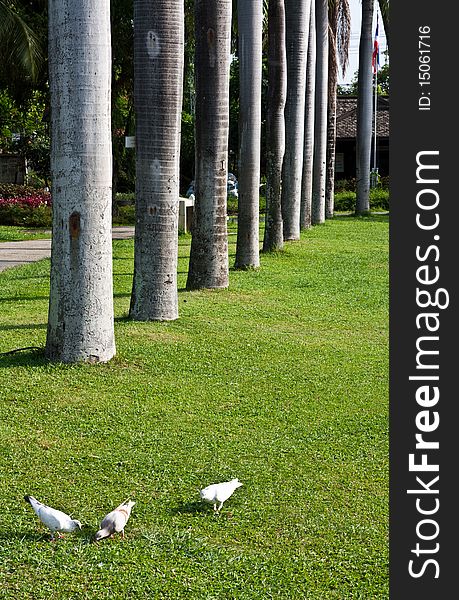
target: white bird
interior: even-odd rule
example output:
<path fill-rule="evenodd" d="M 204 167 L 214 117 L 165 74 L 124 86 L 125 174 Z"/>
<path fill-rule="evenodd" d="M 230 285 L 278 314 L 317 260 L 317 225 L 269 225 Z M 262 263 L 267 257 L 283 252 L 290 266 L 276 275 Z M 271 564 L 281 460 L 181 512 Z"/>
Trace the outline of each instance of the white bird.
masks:
<path fill-rule="evenodd" d="M 51 532 L 51 539 L 54 540 L 56 532 L 59 538 L 63 537 L 60 532 L 71 532 L 78 528 L 81 529 L 81 522 L 72 518 L 60 510 L 54 509 L 40 502 L 33 496 L 26 495 L 24 498 L 32 507 L 40 520 Z"/>
<path fill-rule="evenodd" d="M 233 494 L 235 490 L 243 485 L 237 478 L 229 481 L 216 484 L 212 484 L 199 491 L 201 499 L 205 501 L 213 504 L 214 511 L 218 513 L 221 509 L 225 501 Z M 220 503 L 220 505 L 217 510 L 217 503 Z"/>
<path fill-rule="evenodd" d="M 95 534 L 95 542 L 113 535 L 116 532 L 121 532 L 121 536 L 124 538 L 124 529 L 131 513 L 132 508 L 136 503 L 133 501 L 127 500 L 105 516 L 101 523 L 99 531 Z"/>

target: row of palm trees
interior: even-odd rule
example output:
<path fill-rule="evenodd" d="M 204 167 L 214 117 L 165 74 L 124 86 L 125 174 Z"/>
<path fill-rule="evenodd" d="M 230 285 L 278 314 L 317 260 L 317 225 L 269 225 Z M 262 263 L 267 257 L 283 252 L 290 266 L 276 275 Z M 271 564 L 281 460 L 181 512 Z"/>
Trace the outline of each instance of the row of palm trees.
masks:
<path fill-rule="evenodd" d="M 46 350 L 48 358 L 65 362 L 109 360 L 115 353 L 113 322 L 111 234 L 110 46 L 110 0 L 49 0 L 49 65 L 52 125 L 53 232 L 49 316 Z M 329 39 L 333 56 L 339 35 L 341 23 L 346 20 L 347 0 L 269 0 L 267 9 L 269 83 L 267 125 L 267 209 L 263 250 L 281 249 L 284 240 L 299 239 L 300 230 L 333 215 L 332 192 L 326 204 L 327 145 L 327 122 L 333 107 L 328 96 L 336 95 L 336 63 L 332 60 L 333 85 L 329 86 Z M 134 272 L 130 317 L 139 320 L 172 320 L 178 317 L 177 270 L 180 125 L 184 50 L 184 0 L 134 0 L 134 46 L 136 134 L 136 222 Z M 226 211 L 226 187 L 228 166 L 229 86 L 232 0 L 195 0 L 195 74 L 196 96 L 195 133 L 195 206 L 187 289 L 227 288 L 229 275 Z M 240 188 L 236 268 L 259 266 L 259 216 L 261 67 L 262 57 L 262 0 L 238 0 L 238 22 L 240 73 Z"/>

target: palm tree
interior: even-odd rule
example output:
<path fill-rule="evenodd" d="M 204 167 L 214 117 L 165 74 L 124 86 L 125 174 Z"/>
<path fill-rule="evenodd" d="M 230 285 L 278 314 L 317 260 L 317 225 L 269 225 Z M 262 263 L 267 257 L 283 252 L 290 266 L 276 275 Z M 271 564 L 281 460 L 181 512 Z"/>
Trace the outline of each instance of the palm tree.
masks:
<path fill-rule="evenodd" d="M 20 70 L 25 77 L 29 78 L 32 82 L 36 81 L 44 59 L 43 52 L 39 35 L 26 23 L 21 12 L 19 3 L 15 0 L 0 0 L 0 45 L 2 60 L 9 64 L 14 64 L 15 68 Z"/>
<path fill-rule="evenodd" d="M 229 125 L 229 81 L 231 18 L 231 0 L 195 0 L 196 57 L 195 62 L 196 78 L 195 157 L 195 201 L 190 259 L 187 283 L 187 289 L 214 288 L 224 288 L 228 286 L 229 277 L 227 232 L 226 219 L 228 135 Z"/>
<path fill-rule="evenodd" d="M 337 93 L 338 67 L 338 59 L 344 74 L 348 59 L 348 54 L 350 38 L 350 10 L 348 0 L 333 0 L 329 5 L 329 63 L 328 86 L 328 114 L 327 137 L 327 166 L 325 200 L 325 206 L 326 218 L 332 218 L 334 210 L 334 189 L 335 167 L 336 127 Z"/>
<path fill-rule="evenodd" d="M 136 320 L 175 320 L 178 316 L 177 274 L 180 135 L 182 96 L 184 33 L 184 0 L 134 0 L 134 93 L 136 113 L 136 218 L 134 276 L 131 300 L 130 317 Z"/>
<path fill-rule="evenodd" d="M 284 0 L 269 0 L 268 15 L 268 77 L 269 81 L 266 144 L 266 210 L 265 231 L 263 245 L 263 252 L 277 250 L 283 248 L 283 226 L 281 206 L 281 181 L 285 142 L 284 108 L 286 99 L 287 81 L 287 69 L 285 43 L 285 17 Z"/>
<path fill-rule="evenodd" d="M 384 30 L 386 37 L 387 46 L 389 46 L 389 0 L 378 0 L 380 10 L 383 22 Z"/>
<path fill-rule="evenodd" d="M 308 229 L 311 225 L 312 191 L 313 181 L 314 132 L 315 108 L 316 51 L 316 31 L 315 8 L 315 0 L 312 0 L 311 5 L 309 29 L 308 55 L 307 60 L 306 83 L 305 118 L 304 148 L 300 216 L 300 229 Z"/>
<path fill-rule="evenodd" d="M 325 198 L 326 164 L 327 120 L 328 98 L 328 0 L 316 0 L 316 74 L 315 117 L 314 134 L 315 138 L 314 149 L 312 211 L 311 219 L 313 224 L 323 223 L 325 219 Z"/>
<path fill-rule="evenodd" d="M 373 107 L 372 96 L 372 31 L 374 0 L 362 0 L 362 19 L 359 52 L 358 87 L 357 112 L 356 166 L 356 214 L 361 215 L 369 212 L 370 170 Z"/>
<path fill-rule="evenodd" d="M 306 71 L 310 8 L 311 0 L 285 0 L 287 73 L 287 98 L 285 108 L 285 135 L 286 139 L 282 179 L 282 211 L 285 240 L 295 240 L 300 238 L 300 221 L 301 185 L 303 158 Z"/>
<path fill-rule="evenodd" d="M 108 0 L 86 0 L 80 3 L 69 0 L 49 0 L 49 65 L 51 104 L 53 222 L 49 311 L 46 351 L 47 358 L 62 362 L 106 362 L 115 354 L 113 307 L 111 217 L 111 179 L 112 175 L 110 90 L 111 85 L 110 4 Z"/>
<path fill-rule="evenodd" d="M 239 167 L 238 229 L 235 268 L 259 267 L 259 197 L 260 163 L 261 113 L 262 40 L 263 6 L 261 0 L 238 0 L 238 11 L 239 65 L 240 80 Z"/>

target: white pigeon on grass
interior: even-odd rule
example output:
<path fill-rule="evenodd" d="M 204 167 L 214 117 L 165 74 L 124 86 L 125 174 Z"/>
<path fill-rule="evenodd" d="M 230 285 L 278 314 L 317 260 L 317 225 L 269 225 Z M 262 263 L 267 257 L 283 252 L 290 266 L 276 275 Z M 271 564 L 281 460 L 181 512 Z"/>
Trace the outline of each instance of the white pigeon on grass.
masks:
<path fill-rule="evenodd" d="M 212 484 L 199 491 L 201 499 L 209 503 L 213 504 L 214 511 L 217 513 L 221 510 L 224 502 L 233 494 L 235 490 L 243 485 L 237 478 L 229 481 L 216 484 Z M 217 509 L 217 503 L 220 503 L 219 507 Z"/>
<path fill-rule="evenodd" d="M 136 503 L 133 501 L 127 500 L 105 516 L 101 523 L 99 531 L 95 534 L 95 541 L 99 541 L 108 537 L 113 536 L 115 532 L 120 532 L 122 537 L 124 538 L 124 529 L 130 516 L 132 508 Z"/>
<path fill-rule="evenodd" d="M 72 532 L 77 528 L 81 529 L 81 522 L 72 518 L 63 512 L 50 507 L 38 501 L 35 497 L 28 495 L 24 496 L 24 498 L 32 507 L 40 520 L 51 532 L 51 539 L 55 540 L 55 533 L 60 538 L 64 537 L 60 533 L 68 532 Z"/>

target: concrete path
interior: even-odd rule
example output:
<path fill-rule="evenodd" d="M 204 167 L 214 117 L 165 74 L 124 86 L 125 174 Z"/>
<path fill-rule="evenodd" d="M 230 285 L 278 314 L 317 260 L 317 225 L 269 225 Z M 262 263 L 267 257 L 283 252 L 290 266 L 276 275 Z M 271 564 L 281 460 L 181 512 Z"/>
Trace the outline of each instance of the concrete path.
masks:
<path fill-rule="evenodd" d="M 45 258 L 49 258 L 51 253 L 51 239 L 39 239 L 35 240 L 6 242 L 0 242 L 0 271 L 10 268 L 40 260 Z M 134 227 L 117 227 L 112 230 L 113 239 L 127 239 L 134 237 Z"/>

